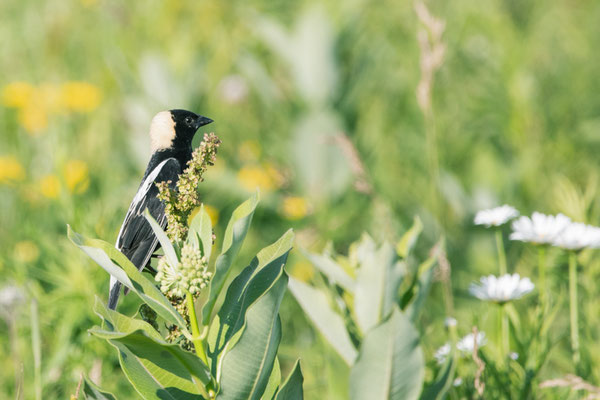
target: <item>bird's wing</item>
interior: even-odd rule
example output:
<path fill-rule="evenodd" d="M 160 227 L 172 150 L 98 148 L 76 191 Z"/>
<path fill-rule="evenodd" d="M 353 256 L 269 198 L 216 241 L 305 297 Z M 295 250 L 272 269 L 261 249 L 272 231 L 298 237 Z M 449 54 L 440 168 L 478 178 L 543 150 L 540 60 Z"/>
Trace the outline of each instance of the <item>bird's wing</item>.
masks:
<path fill-rule="evenodd" d="M 171 180 L 170 187 L 174 189 L 182 167 L 176 158 L 170 158 L 163 161 L 148 174 L 140 186 L 130 206 L 120 230 L 115 247 L 120 250 L 140 271 L 146 266 L 157 247 L 158 241 L 144 215 L 144 211 L 148 209 L 150 213 L 162 228 L 166 227 L 167 223 L 164 210 L 165 206 L 163 202 L 157 198 L 158 190 L 156 183 Z M 109 306 L 116 305 L 121 285 L 115 279 L 111 277 L 109 300 Z"/>

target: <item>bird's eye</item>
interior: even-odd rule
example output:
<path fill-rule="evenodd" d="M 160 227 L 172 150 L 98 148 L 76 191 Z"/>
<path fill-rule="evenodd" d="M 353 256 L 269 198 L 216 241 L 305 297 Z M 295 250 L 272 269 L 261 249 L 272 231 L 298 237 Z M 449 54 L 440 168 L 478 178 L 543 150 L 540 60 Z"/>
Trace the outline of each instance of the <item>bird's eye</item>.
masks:
<path fill-rule="evenodd" d="M 190 117 L 186 117 L 185 122 L 187 125 L 191 125 L 192 123 L 192 118 Z"/>

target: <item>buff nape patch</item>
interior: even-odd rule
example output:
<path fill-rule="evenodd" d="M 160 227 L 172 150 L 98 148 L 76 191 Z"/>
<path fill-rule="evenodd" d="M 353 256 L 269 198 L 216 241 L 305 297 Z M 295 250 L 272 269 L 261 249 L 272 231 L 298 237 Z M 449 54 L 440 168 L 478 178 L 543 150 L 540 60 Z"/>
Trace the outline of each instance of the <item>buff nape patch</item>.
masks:
<path fill-rule="evenodd" d="M 166 149 L 171 147 L 176 134 L 175 127 L 175 123 L 170 112 L 168 111 L 161 111 L 152 120 L 150 128 L 151 150 L 153 153 L 157 151 Z"/>

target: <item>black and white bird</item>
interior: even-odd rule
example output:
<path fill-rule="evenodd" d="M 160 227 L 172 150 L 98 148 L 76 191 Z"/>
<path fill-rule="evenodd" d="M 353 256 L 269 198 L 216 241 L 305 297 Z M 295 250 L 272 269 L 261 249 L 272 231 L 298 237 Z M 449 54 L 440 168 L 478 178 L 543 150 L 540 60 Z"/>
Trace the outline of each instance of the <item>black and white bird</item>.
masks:
<path fill-rule="evenodd" d="M 213 122 L 211 119 L 189 111 L 179 109 L 159 112 L 152 120 L 149 133 L 151 142 L 152 155 L 140 185 L 131 203 L 118 235 L 115 247 L 120 251 L 140 270 L 148 265 L 152 255 L 158 247 L 158 241 L 144 215 L 146 208 L 162 228 L 166 228 L 165 206 L 163 202 L 157 198 L 158 191 L 156 183 L 167 181 L 171 181 L 170 188 L 175 189 L 179 176 L 183 172 L 192 156 L 192 140 L 196 132 L 200 127 Z M 108 306 L 111 310 L 116 308 L 122 285 L 111 275 Z"/>

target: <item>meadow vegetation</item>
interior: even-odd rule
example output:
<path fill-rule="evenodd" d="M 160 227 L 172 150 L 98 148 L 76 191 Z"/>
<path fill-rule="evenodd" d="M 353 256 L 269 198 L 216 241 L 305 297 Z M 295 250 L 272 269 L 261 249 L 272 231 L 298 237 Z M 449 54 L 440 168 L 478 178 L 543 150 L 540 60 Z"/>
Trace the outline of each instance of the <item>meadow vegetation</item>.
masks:
<path fill-rule="evenodd" d="M 600 398 L 599 300 L 600 254 L 593 241 L 573 245 L 572 237 L 596 237 L 589 226 L 567 228 L 575 222 L 600 225 L 598 154 L 600 149 L 599 57 L 594 56 L 600 30 L 598 1 L 429 1 L 425 2 L 303 1 L 192 2 L 155 0 L 125 3 L 99 0 L 3 0 L 0 9 L 0 398 L 35 399 L 67 398 L 75 393 L 83 375 L 120 398 L 136 397 L 124 376 L 114 347 L 88 332 L 102 321 L 94 311 L 95 298 L 106 301 L 109 276 L 68 240 L 67 224 L 85 236 L 113 243 L 149 157 L 148 127 L 153 114 L 165 109 L 187 108 L 217 121 L 208 127 L 220 137 L 219 157 L 197 186 L 220 250 L 232 212 L 259 188 L 261 199 L 227 284 L 254 256 L 292 227 L 296 237 L 285 267 L 291 282 L 279 308 L 282 336 L 277 355 L 283 377 L 290 375 L 300 357 L 306 399 L 343 399 L 362 393 L 353 386 L 362 378 L 360 346 L 374 347 L 366 332 L 377 326 L 398 326 L 416 340 L 404 355 L 418 366 L 411 379 L 419 387 L 401 387 L 410 398 L 523 398 Z M 375 262 L 398 277 L 395 296 L 387 294 L 376 316 L 360 283 L 369 277 L 364 248 L 388 261 Z M 568 223 L 541 222 L 555 228 L 553 240 L 536 238 L 527 221 L 513 215 L 501 225 L 475 222 L 476 212 L 507 204 L 524 216 L 563 214 Z M 303 298 L 308 291 L 328 305 L 337 325 L 333 337 Z M 118 311 L 132 317 L 142 301 L 133 293 L 123 297 Z M 494 279 L 482 277 L 512 274 L 513 292 L 496 292 Z M 198 147 L 205 131 L 199 132 L 193 144 Z"/>

